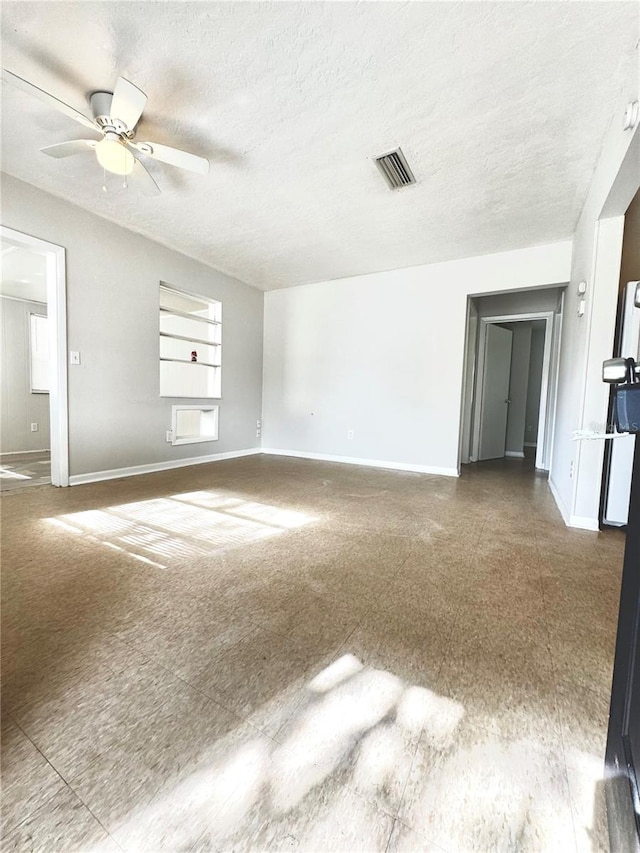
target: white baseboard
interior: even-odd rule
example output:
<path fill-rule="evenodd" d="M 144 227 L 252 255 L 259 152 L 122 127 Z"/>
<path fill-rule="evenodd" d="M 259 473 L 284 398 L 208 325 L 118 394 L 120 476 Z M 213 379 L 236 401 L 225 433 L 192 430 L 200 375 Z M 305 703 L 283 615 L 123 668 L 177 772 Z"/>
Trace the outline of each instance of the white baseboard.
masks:
<path fill-rule="evenodd" d="M 569 521 L 568 526 L 585 530 L 596 531 L 600 530 L 598 520 L 588 517 L 584 517 L 573 515 L 571 515 Z"/>
<path fill-rule="evenodd" d="M 566 525 L 569 526 L 570 514 L 560 495 L 558 490 L 550 476 L 547 481 L 550 490 L 558 508 Z"/>
<path fill-rule="evenodd" d="M 71 476 L 69 478 L 69 486 L 78 485 L 162 471 L 177 468 L 259 454 L 263 451 L 259 447 L 245 450 L 235 451 L 196 457 L 173 460 L 127 467 Z"/>
<path fill-rule="evenodd" d="M 533 442 L 523 442 L 524 447 L 537 447 L 537 443 Z"/>
<path fill-rule="evenodd" d="M 44 449 L 34 450 L 14 451 L 4 452 L 0 453 L 0 458 L 11 456 L 22 455 L 43 453 L 46 452 L 50 452 L 50 448 L 42 448 Z"/>
<path fill-rule="evenodd" d="M 262 454 L 283 456 L 364 466 L 411 472 L 433 474 L 444 476 L 459 477 L 459 471 L 455 468 L 449 468 L 385 461 L 370 459 L 297 451 L 263 448 Z"/>
<path fill-rule="evenodd" d="M 548 484 L 553 497 L 565 523 L 569 527 L 593 531 L 599 531 L 599 526 L 598 519 L 587 517 L 583 517 L 570 514 L 565 504 L 560 495 L 556 486 L 551 478 L 548 478 Z"/>
<path fill-rule="evenodd" d="M 526 457 L 525 456 L 524 452 L 512 451 L 505 451 L 505 456 L 508 457 L 520 458 L 524 459 Z"/>

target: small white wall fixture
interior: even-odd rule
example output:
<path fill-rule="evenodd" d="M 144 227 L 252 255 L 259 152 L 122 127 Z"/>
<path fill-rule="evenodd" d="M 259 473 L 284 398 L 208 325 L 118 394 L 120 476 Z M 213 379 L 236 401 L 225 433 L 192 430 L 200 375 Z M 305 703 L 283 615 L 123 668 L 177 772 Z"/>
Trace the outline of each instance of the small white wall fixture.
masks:
<path fill-rule="evenodd" d="M 67 364 L 66 360 L 67 340 L 66 305 L 66 272 L 65 249 L 61 246 L 50 243 L 28 234 L 0 225 L 0 237 L 45 257 L 46 263 L 47 300 L 50 327 L 50 368 L 49 368 L 51 436 L 51 481 L 54 486 L 69 486 L 69 452 Z"/>
<path fill-rule="evenodd" d="M 548 422 L 554 415 L 555 377 L 551 374 L 557 371 L 557 364 L 552 365 L 552 345 L 554 337 L 554 312 L 531 312 L 533 313 L 496 316 L 480 318 L 478 334 L 478 348 L 473 421 L 471 461 L 478 461 L 480 457 L 480 431 L 482 408 L 481 390 L 484 385 L 485 375 L 485 353 L 488 327 L 493 324 L 520 322 L 545 319 L 545 335 L 539 417 L 538 422 L 538 439 L 535 464 L 538 469 L 549 470 L 551 462 L 551 437 L 553 433 L 553 425 Z"/>

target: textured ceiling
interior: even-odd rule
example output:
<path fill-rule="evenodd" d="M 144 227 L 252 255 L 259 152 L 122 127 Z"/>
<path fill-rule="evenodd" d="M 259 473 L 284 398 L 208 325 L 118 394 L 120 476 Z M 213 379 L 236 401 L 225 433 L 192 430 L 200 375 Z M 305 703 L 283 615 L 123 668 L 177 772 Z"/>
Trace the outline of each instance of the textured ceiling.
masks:
<path fill-rule="evenodd" d="M 269 289 L 533 245 L 571 237 L 638 35 L 638 4 L 609 2 L 460 3 L 76 2 L 2 2 L 2 65 L 79 108 L 86 108 L 86 94 L 97 89 L 110 89 L 119 73 L 147 92 L 150 101 L 137 137 L 184 148 L 211 158 L 211 173 L 204 178 L 153 162 L 149 167 L 164 192 L 158 199 L 139 197 L 119 187 L 115 176 L 108 194 L 101 192 L 102 174 L 90 155 L 56 161 L 39 153 L 41 147 L 85 135 L 84 129 L 18 90 L 2 86 L 4 171 L 204 261 L 257 287 Z M 417 186 L 391 192 L 370 158 L 401 145 L 418 180 Z"/>
<path fill-rule="evenodd" d="M 9 240 L 3 238 L 0 242 L 1 261 L 0 278 L 0 294 L 34 301 L 47 302 L 46 261 L 44 256 L 16 244 Z"/>

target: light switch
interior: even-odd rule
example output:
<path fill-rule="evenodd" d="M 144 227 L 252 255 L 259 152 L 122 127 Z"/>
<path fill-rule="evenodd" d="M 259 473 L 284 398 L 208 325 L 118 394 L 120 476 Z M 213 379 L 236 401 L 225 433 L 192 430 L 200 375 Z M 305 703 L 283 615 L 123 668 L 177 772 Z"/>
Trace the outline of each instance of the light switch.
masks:
<path fill-rule="evenodd" d="M 73 365 L 78 365 L 81 363 L 80 358 L 80 352 L 78 351 L 70 351 L 70 354 L 69 363 Z"/>

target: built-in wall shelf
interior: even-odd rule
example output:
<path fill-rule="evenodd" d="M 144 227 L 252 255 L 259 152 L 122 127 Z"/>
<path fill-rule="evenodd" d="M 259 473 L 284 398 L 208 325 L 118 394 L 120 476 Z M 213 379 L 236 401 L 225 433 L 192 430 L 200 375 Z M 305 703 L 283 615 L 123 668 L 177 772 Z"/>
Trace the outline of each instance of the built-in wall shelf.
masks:
<path fill-rule="evenodd" d="M 221 321 L 215 320 L 192 313 L 182 311 L 164 306 L 160 306 L 160 312 L 179 317 L 185 318 L 189 320 L 196 321 L 213 325 L 221 325 Z"/>
<path fill-rule="evenodd" d="M 218 347 L 222 345 L 217 342 L 205 339 L 175 334 L 170 332 L 160 331 L 160 336 L 162 337 L 202 344 L 208 346 L 214 346 Z"/>
<path fill-rule="evenodd" d="M 220 302 L 205 296 L 177 290 L 161 282 L 159 292 L 159 340 L 160 396 L 166 397 L 203 399 L 208 398 L 219 399 L 221 394 L 222 332 L 222 306 Z M 199 416 L 196 409 L 187 416 L 183 407 L 181 417 L 195 421 Z M 207 420 L 209 416 L 201 415 Z M 211 434 L 207 427 L 207 435 Z"/>
<path fill-rule="evenodd" d="M 219 368 L 222 365 L 210 363 L 202 361 L 196 361 L 189 359 L 185 359 L 165 357 L 160 357 L 160 362 L 170 362 L 188 364 L 199 365 L 209 367 Z"/>

